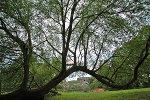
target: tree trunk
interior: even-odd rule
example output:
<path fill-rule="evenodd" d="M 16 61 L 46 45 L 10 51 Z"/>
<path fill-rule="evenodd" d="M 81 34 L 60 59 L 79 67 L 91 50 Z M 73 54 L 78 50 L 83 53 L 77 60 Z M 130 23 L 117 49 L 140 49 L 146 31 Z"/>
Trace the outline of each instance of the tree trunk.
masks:
<path fill-rule="evenodd" d="M 41 95 L 39 92 L 35 91 L 15 91 L 15 92 L 5 95 L 1 95 L 0 98 L 0 100 L 44 100 L 44 95 Z"/>
<path fill-rule="evenodd" d="M 2 91 L 1 84 L 1 78 L 0 81 L 0 96 L 1 94 L 1 89 Z"/>
<path fill-rule="evenodd" d="M 46 95 L 51 89 L 57 85 L 68 76 L 72 73 L 76 71 L 77 71 L 75 67 L 72 68 L 68 69 L 66 72 L 66 73 L 61 72 L 60 74 L 50 81 L 44 86 L 38 89 L 34 90 L 24 90 L 20 89 L 9 94 L 3 95 L 0 96 L 0 100 L 44 100 L 45 93 Z"/>

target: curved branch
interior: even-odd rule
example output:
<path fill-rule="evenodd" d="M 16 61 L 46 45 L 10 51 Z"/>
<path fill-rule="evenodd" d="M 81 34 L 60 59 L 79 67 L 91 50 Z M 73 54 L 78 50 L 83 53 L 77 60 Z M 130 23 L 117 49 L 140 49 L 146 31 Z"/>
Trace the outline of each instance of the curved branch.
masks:
<path fill-rule="evenodd" d="M 149 54 L 148 51 L 149 53 L 150 41 L 150 35 L 149 37 L 146 44 L 145 48 L 141 51 L 141 55 L 142 55 L 134 69 L 134 74 L 132 79 L 128 82 L 122 85 L 111 83 L 110 82 L 105 80 L 104 77 L 102 77 L 101 75 L 94 73 L 96 72 L 91 70 L 84 68 L 86 67 L 78 67 L 79 70 L 89 74 L 91 75 L 104 84 L 106 84 L 108 86 L 115 88 L 122 89 L 126 88 L 130 85 L 137 79 L 138 75 L 138 70 L 142 63 L 145 61 Z"/>
<path fill-rule="evenodd" d="M 44 94 L 49 92 L 49 90 L 50 90 L 58 84 L 67 77 L 71 74 L 76 71 L 79 71 L 75 68 L 77 67 L 71 67 L 70 69 L 66 70 L 66 72 L 65 73 L 61 72 L 58 74 L 60 75 L 58 75 L 47 83 L 47 84 L 39 89 L 38 89 L 37 93 L 38 91 L 39 93 L 44 95 Z M 44 91 L 43 92 L 43 90 L 44 90 Z"/>
<path fill-rule="evenodd" d="M 1 29 L 6 32 L 7 35 L 17 43 L 19 44 L 22 50 L 22 52 L 24 48 L 22 48 L 26 45 L 25 44 L 21 39 L 16 36 L 12 35 L 8 29 L 7 28 L 5 23 L 2 18 L 0 18 L 1 24 L 0 30 Z"/>
<path fill-rule="evenodd" d="M 7 35 L 12 39 L 13 39 L 14 42 L 18 43 L 20 47 L 23 54 L 23 58 L 24 60 L 23 64 L 24 72 L 24 76 L 21 87 L 20 88 L 20 89 L 25 90 L 26 90 L 28 81 L 29 73 L 29 64 L 32 53 L 32 46 L 31 48 L 32 45 L 30 39 L 31 41 L 31 39 L 29 35 L 28 37 L 30 38 L 29 41 L 29 47 L 26 43 L 25 45 L 25 42 L 20 39 L 19 37 L 12 35 L 10 31 L 8 30 L 10 29 L 7 29 L 6 25 L 2 18 L 0 18 L 1 24 L 0 30 L 1 29 L 6 32 Z M 30 33 L 28 34 L 30 35 Z"/>

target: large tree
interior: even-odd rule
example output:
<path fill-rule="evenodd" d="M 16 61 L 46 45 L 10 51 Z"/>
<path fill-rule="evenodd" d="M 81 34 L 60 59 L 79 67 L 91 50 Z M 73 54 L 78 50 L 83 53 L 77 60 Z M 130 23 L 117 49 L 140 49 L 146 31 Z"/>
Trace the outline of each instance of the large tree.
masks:
<path fill-rule="evenodd" d="M 139 30 L 143 25 L 148 24 L 149 8 L 149 0 L 1 0 L 0 5 L 0 19 L 1 23 L 0 27 L 1 41 L 0 45 L 1 51 L 3 55 L 0 59 L 4 65 L 2 68 L 9 68 L 14 71 L 18 72 L 16 67 L 21 68 L 22 73 L 23 75 L 20 82 L 20 86 L 14 91 L 8 94 L 0 96 L 0 99 L 5 100 L 42 100 L 45 94 L 72 73 L 77 71 L 81 71 L 87 73 L 91 75 L 104 84 L 114 88 L 125 88 L 134 82 L 137 78 L 137 72 L 140 66 L 148 56 L 150 39 L 149 35 L 145 42 L 145 46 L 138 52 L 140 56 L 133 59 L 137 59 L 133 68 L 133 77 L 129 81 L 124 84 L 118 84 L 112 79 L 98 72 L 103 71 L 103 67 L 107 67 L 104 65 L 109 65 L 111 59 L 119 56 L 120 55 L 115 55 L 114 51 L 130 40 L 138 34 L 137 30 Z M 30 69 L 32 60 L 30 59 L 34 56 L 36 56 L 38 62 L 42 61 L 46 62 L 48 67 L 53 69 L 55 73 L 46 84 L 36 89 L 29 88 Z M 19 66 L 12 67 L 15 61 Z M 57 64 L 51 62 L 55 57 Z M 18 59 L 20 60 L 18 63 Z"/>

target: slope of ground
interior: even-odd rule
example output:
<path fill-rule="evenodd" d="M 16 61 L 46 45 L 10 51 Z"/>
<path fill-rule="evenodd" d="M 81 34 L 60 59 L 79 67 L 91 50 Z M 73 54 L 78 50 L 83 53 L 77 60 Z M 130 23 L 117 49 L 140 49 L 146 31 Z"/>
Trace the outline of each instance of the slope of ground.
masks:
<path fill-rule="evenodd" d="M 150 100 L 150 88 L 144 88 L 142 89 L 137 89 L 125 90 L 113 91 L 97 92 L 68 92 L 60 93 L 62 94 L 51 98 L 47 98 L 46 100 Z"/>

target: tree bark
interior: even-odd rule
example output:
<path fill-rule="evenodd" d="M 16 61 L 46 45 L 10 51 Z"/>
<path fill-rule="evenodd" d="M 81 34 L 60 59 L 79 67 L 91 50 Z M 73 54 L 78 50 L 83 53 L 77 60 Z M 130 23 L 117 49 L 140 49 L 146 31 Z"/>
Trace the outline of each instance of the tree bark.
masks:
<path fill-rule="evenodd" d="M 34 90 L 20 90 L 20 89 L 13 92 L 5 95 L 1 95 L 0 98 L 0 100 L 44 100 L 45 93 L 46 95 L 51 89 L 57 85 L 68 76 L 72 73 L 76 71 L 77 71 L 76 68 L 77 67 L 73 67 L 69 69 L 65 72 L 67 73 L 61 73 L 53 79 L 50 81 L 44 86 L 38 89 Z"/>
<path fill-rule="evenodd" d="M 0 80 L 0 96 L 1 94 L 2 87 L 1 84 L 1 78 Z"/>

